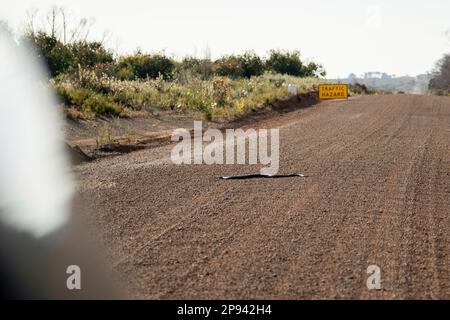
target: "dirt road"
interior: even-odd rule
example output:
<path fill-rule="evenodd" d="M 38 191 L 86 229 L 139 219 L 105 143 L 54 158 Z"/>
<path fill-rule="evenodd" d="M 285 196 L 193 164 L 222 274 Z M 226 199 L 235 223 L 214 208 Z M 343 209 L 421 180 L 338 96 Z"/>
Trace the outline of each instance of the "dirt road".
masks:
<path fill-rule="evenodd" d="M 131 293 L 136 297 L 155 298 L 273 298 L 277 299 L 350 298 L 450 298 L 450 98 L 403 95 L 357 97 L 348 101 L 331 101 L 276 117 L 253 125 L 264 128 L 280 128 L 280 173 L 301 172 L 307 174 L 308 178 L 265 179 L 226 181 L 216 178 L 221 175 L 253 173 L 259 166 L 225 165 L 173 165 L 170 160 L 171 145 L 80 165 L 75 169 L 80 185 L 80 196 L 89 207 L 86 211 L 100 238 L 109 248 L 114 268 L 127 278 Z M 381 268 L 382 290 L 370 290 L 366 288 L 367 267 L 373 263 Z"/>

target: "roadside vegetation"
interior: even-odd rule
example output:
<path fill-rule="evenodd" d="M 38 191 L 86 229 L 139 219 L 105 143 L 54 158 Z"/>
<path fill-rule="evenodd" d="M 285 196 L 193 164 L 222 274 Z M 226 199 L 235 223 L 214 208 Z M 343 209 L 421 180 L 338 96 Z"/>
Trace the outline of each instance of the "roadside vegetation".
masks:
<path fill-rule="evenodd" d="M 349 84 L 349 94 L 352 95 L 367 95 L 374 94 L 375 92 L 374 90 L 370 89 L 364 84 L 356 82 L 357 83 Z"/>
<path fill-rule="evenodd" d="M 76 27 L 69 30 L 65 11 L 55 8 L 48 14 L 46 27 L 38 28 L 34 17 L 30 18 L 24 33 L 17 37 L 18 45 L 31 44 L 33 56 L 44 61 L 49 70 L 49 83 L 53 86 L 60 97 L 68 117 L 74 119 L 92 119 L 98 116 L 131 116 L 155 110 L 165 110 L 182 113 L 201 112 L 206 119 L 222 120 L 242 115 L 251 110 L 266 106 L 278 100 L 287 98 L 289 94 L 287 88 L 289 83 L 297 84 L 298 94 L 316 90 L 318 84 L 324 82 L 325 71 L 322 66 L 314 62 L 305 63 L 301 59 L 299 51 L 270 50 L 267 57 L 261 57 L 250 50 L 241 54 L 223 56 L 218 59 L 189 57 L 175 59 L 161 52 L 149 53 L 140 50 L 128 55 L 118 55 L 104 45 L 103 41 L 93 41 L 88 38 L 90 23 L 85 19 L 75 23 Z"/>
<path fill-rule="evenodd" d="M 432 78 L 429 84 L 429 90 L 433 93 L 439 95 L 443 95 L 450 96 L 450 53 L 444 55 L 436 64 L 434 69 L 432 73 Z"/>
<path fill-rule="evenodd" d="M 302 64 L 299 52 L 272 51 L 266 61 L 252 52 L 223 57 L 215 61 L 188 57 L 178 61 L 161 53 L 150 54 L 139 52 L 130 55 L 115 57 L 99 44 L 86 42 L 82 44 L 76 43 L 70 45 L 68 49 L 71 54 L 67 63 L 55 63 L 52 57 L 48 62 L 49 66 L 62 65 L 64 69 L 53 69 L 51 82 L 67 108 L 69 118 L 92 118 L 98 115 L 128 116 L 153 109 L 160 109 L 186 113 L 192 111 L 201 111 L 208 120 L 229 118 L 244 114 L 249 110 L 265 106 L 288 96 L 287 85 L 295 82 L 300 93 L 315 90 L 324 72 L 320 66 L 313 63 Z M 78 57 L 79 52 L 89 57 L 86 61 Z M 75 51 L 71 48 L 81 48 L 89 52 Z M 283 61 L 271 66 L 278 59 Z M 56 59 L 62 58 L 56 54 Z"/>
<path fill-rule="evenodd" d="M 191 76 L 187 82 L 182 76 L 167 81 L 162 75 L 154 79 L 150 78 L 144 79 L 122 80 L 103 74 L 98 75 L 94 70 L 79 69 L 75 74 L 64 75 L 50 80 L 67 108 L 68 117 L 74 118 L 91 119 L 98 115 L 131 116 L 138 113 L 157 109 L 181 113 L 202 112 L 207 120 L 222 120 L 242 115 L 249 111 L 266 106 L 278 100 L 287 98 L 289 96 L 287 88 L 288 83 L 296 83 L 299 92 L 308 92 L 316 89 L 321 80 L 317 78 L 302 78 L 285 75 L 267 73 L 249 78 L 239 78 L 235 79 L 223 76 L 212 76 L 209 80 Z"/>

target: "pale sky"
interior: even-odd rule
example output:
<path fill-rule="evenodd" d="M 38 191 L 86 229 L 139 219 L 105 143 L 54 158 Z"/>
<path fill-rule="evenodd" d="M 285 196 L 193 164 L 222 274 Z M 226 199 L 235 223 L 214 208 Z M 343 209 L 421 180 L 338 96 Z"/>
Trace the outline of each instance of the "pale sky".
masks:
<path fill-rule="evenodd" d="M 14 29 L 18 29 L 25 19 L 27 10 L 35 8 L 44 13 L 54 5 L 63 6 L 75 17 L 96 18 L 92 35 L 99 38 L 105 29 L 112 34 L 109 45 L 122 53 L 131 52 L 138 48 L 151 52 L 164 50 L 168 54 L 177 57 L 188 55 L 204 56 L 205 48 L 210 48 L 213 59 L 221 55 L 252 50 L 264 56 L 272 47 L 300 51 L 304 59 L 311 59 L 324 65 L 330 78 L 345 77 L 351 72 L 361 74 L 367 71 L 380 71 L 398 75 L 415 75 L 429 71 L 442 54 L 450 51 L 450 38 L 445 34 L 450 28 L 450 0 L 339 0 L 324 0 L 306 1 L 298 0 L 256 1 L 234 0 L 138 0 L 116 1 L 82 0 L 16 0 L 0 2 L 0 19 L 8 21 Z"/>

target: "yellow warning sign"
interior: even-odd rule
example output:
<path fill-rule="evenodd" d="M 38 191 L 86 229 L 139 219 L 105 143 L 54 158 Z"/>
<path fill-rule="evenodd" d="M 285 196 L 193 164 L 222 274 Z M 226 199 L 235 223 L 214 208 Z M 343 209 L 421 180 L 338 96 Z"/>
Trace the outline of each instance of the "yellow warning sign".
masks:
<path fill-rule="evenodd" d="M 348 85 L 346 84 L 327 84 L 325 85 L 319 85 L 319 99 L 347 99 L 348 97 Z"/>

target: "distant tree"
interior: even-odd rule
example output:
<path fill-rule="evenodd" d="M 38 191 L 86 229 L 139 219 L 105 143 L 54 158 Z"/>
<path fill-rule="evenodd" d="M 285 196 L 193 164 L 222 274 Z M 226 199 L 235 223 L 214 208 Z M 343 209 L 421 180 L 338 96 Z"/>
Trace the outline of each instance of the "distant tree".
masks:
<path fill-rule="evenodd" d="M 326 72 L 322 65 L 314 62 L 310 62 L 306 64 L 303 63 L 300 58 L 300 52 L 298 51 L 288 52 L 290 51 L 276 50 L 271 50 L 269 56 L 269 57 L 266 63 L 268 69 L 276 73 L 285 74 L 301 77 L 324 77 L 326 74 Z"/>
<path fill-rule="evenodd" d="M 306 65 L 303 65 L 302 68 L 301 76 L 304 77 L 324 77 L 326 76 L 326 72 L 322 65 L 318 64 L 314 62 L 310 62 Z"/>
<path fill-rule="evenodd" d="M 291 52 L 280 50 L 271 50 L 269 56 L 268 60 L 266 62 L 268 69 L 276 73 L 285 74 L 296 76 L 302 76 L 303 65 L 300 59 L 300 52 L 298 51 Z"/>
<path fill-rule="evenodd" d="M 450 54 L 445 54 L 436 64 L 434 69 L 432 73 L 432 79 L 430 80 L 429 87 L 432 90 L 439 93 L 450 93 Z"/>
<path fill-rule="evenodd" d="M 248 51 L 243 54 L 238 56 L 237 59 L 241 67 L 243 76 L 249 78 L 253 76 L 258 76 L 263 74 L 265 69 L 264 63 L 262 59 L 252 51 Z"/>

